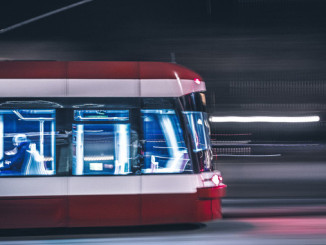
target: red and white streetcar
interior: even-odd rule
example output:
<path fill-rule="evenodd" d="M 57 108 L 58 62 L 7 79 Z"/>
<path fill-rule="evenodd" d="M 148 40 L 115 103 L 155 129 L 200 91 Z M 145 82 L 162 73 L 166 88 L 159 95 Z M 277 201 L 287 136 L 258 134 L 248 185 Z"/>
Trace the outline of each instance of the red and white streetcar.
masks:
<path fill-rule="evenodd" d="M 224 196 L 225 188 L 220 173 L 212 168 L 208 121 L 206 112 L 205 84 L 201 77 L 192 71 L 176 64 L 153 62 L 101 62 L 5 61 L 0 63 L 0 228 L 73 227 L 141 225 L 200 222 L 221 218 L 220 198 Z"/>

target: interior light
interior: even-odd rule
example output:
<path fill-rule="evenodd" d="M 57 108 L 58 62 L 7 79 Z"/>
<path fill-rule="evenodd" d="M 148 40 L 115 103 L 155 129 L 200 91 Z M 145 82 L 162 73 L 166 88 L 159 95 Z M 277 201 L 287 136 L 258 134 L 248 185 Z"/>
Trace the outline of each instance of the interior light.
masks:
<path fill-rule="evenodd" d="M 90 170 L 97 171 L 103 171 L 103 163 L 90 163 L 89 167 L 90 165 Z"/>
<path fill-rule="evenodd" d="M 114 156 L 112 155 L 108 155 L 110 156 L 96 156 L 84 157 L 84 161 L 103 161 L 114 160 Z"/>
<path fill-rule="evenodd" d="M 313 116 L 293 117 L 284 117 L 264 116 L 247 116 L 249 117 L 241 116 L 213 116 L 209 118 L 211 122 L 262 122 L 283 123 L 299 123 L 312 122 L 316 122 L 320 121 L 320 117 L 318 116 Z"/>
<path fill-rule="evenodd" d="M 199 78 L 195 78 L 194 81 L 196 84 L 200 84 L 200 79 Z"/>

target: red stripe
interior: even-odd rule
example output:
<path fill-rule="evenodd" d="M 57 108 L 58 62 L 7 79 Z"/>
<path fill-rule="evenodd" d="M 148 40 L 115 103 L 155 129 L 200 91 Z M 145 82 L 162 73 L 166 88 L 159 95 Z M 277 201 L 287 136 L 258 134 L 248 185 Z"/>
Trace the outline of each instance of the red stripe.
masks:
<path fill-rule="evenodd" d="M 154 62 L 118 62 L 74 61 L 68 62 L 46 61 L 2 61 L 0 64 L 0 79 L 30 79 L 34 78 L 57 79 L 61 78 L 84 79 L 166 79 L 176 79 L 175 72 L 180 79 L 188 79 L 192 80 L 197 79 L 203 80 L 198 74 L 182 66 L 170 63 Z"/>
<path fill-rule="evenodd" d="M 209 198 L 201 199 L 197 192 L 190 194 L 154 194 L 132 195 L 99 195 L 77 196 L 37 197 L 4 197 L 0 198 L 0 229 L 9 228 L 26 228 L 49 227 L 77 227 L 100 226 L 117 226 L 138 225 L 161 224 L 187 223 L 207 221 L 212 219 L 221 218 L 221 209 L 220 198 Z"/>
<path fill-rule="evenodd" d="M 141 78 L 146 79 L 153 79 L 157 78 L 168 79 L 176 79 L 176 77 L 175 73 L 177 74 L 180 79 L 188 79 L 193 80 L 197 78 L 202 81 L 203 79 L 196 73 L 189 69 L 182 66 L 170 63 L 154 62 L 140 62 L 140 74 Z"/>
<path fill-rule="evenodd" d="M 197 217 L 197 194 L 196 193 L 192 194 L 156 194 L 152 194 L 142 195 L 142 224 L 158 224 L 181 223 L 198 222 Z"/>
<path fill-rule="evenodd" d="M 29 228 L 52 227 L 62 227 L 66 226 L 67 211 L 66 206 L 66 197 L 57 197 L 47 198 L 33 197 L 25 197 L 9 199 L 8 198 L 0 200 L 0 229 L 17 228 Z"/>
<path fill-rule="evenodd" d="M 96 196 L 69 196 L 69 226 L 72 227 L 99 226 L 109 226 L 132 225 L 140 225 L 140 211 L 141 207 L 140 200 L 140 195 L 98 195 Z"/>
<path fill-rule="evenodd" d="M 222 186 L 213 187 L 199 188 L 197 189 L 198 195 L 199 198 L 202 199 L 207 199 L 207 198 L 211 199 L 220 198 L 224 196 L 225 196 L 226 192 L 226 185 L 222 185 Z"/>
<path fill-rule="evenodd" d="M 42 61 L 38 62 L 30 61 L 4 61 L 0 63 L 0 78 L 15 79 L 23 78 L 27 79 L 30 78 L 34 78 L 41 79 L 39 78 L 57 79 L 66 77 L 66 62 L 60 62 L 50 61 L 46 62 Z"/>
<path fill-rule="evenodd" d="M 73 78 L 78 79 L 76 78 L 89 79 L 136 79 L 139 77 L 138 72 L 138 66 L 137 62 L 88 62 L 79 61 L 77 62 L 69 62 L 68 69 L 68 78 Z"/>

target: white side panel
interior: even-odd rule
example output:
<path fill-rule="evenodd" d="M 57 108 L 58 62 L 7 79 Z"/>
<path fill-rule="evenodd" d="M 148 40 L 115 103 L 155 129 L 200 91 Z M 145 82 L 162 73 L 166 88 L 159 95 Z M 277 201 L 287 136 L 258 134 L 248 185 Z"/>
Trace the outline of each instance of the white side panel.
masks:
<path fill-rule="evenodd" d="M 206 91 L 205 84 L 202 80 L 198 85 L 194 80 L 178 79 L 95 79 L 0 79 L 0 97 L 179 97 L 193 92 Z"/>
<path fill-rule="evenodd" d="M 71 195 L 126 195 L 139 194 L 141 190 L 140 185 L 140 176 L 78 176 L 74 177 L 68 177 L 68 194 Z"/>
<path fill-rule="evenodd" d="M 153 175 L 131 176 L 87 176 L 65 177 L 36 177 L 0 178 L 0 197 L 39 196 L 54 196 L 77 195 L 123 195 L 146 194 L 158 194 L 191 193 L 195 193 L 198 187 L 203 187 L 200 175 L 196 174 L 184 175 Z"/>
<path fill-rule="evenodd" d="M 68 91 L 67 96 L 70 97 L 140 97 L 140 92 L 139 79 L 68 79 Z"/>
<path fill-rule="evenodd" d="M 0 79 L 0 97 L 61 97 L 65 96 L 66 92 L 66 79 Z"/>
<path fill-rule="evenodd" d="M 0 197 L 6 197 L 29 196 L 58 196 L 67 195 L 67 177 L 26 177 L 8 178 L 4 177 L 0 179 Z"/>
<path fill-rule="evenodd" d="M 204 81 L 201 81 L 198 85 L 194 80 L 180 79 L 141 79 L 140 84 L 141 82 L 141 97 L 178 97 L 195 92 L 204 91 L 206 90 Z"/>
<path fill-rule="evenodd" d="M 142 194 L 158 194 L 189 193 L 193 193 L 197 192 L 197 189 L 201 184 L 200 180 L 196 174 L 181 175 L 175 174 L 177 175 L 142 175 Z"/>

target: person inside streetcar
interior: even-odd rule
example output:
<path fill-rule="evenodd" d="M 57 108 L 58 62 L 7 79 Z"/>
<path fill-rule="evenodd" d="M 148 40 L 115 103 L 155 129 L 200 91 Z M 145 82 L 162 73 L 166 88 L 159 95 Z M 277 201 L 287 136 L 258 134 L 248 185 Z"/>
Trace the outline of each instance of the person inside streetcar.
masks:
<path fill-rule="evenodd" d="M 30 147 L 31 142 L 30 141 L 25 134 L 18 134 L 13 137 L 12 141 L 14 146 L 15 146 L 12 150 L 5 152 L 4 156 L 0 161 L 0 172 L 2 173 L 6 172 L 15 173 L 21 172 L 21 169 L 23 164 L 25 160 L 26 153 L 27 151 Z"/>

